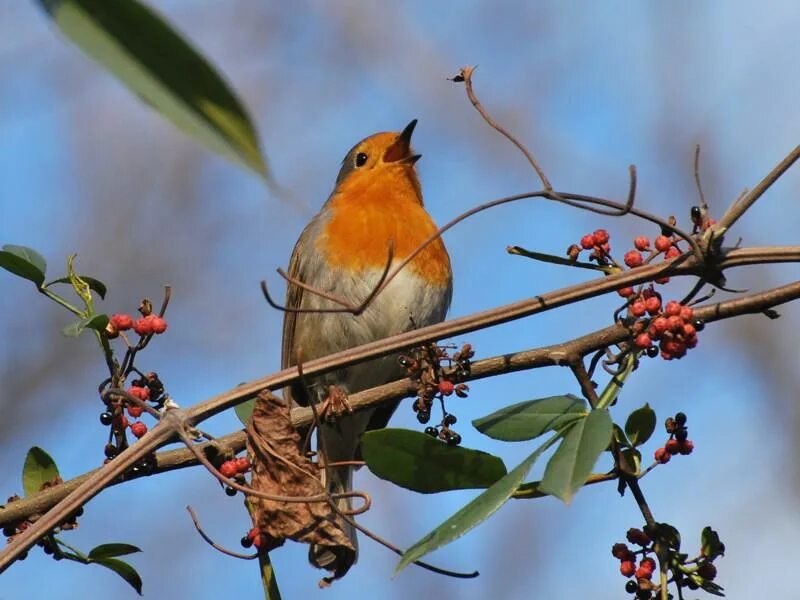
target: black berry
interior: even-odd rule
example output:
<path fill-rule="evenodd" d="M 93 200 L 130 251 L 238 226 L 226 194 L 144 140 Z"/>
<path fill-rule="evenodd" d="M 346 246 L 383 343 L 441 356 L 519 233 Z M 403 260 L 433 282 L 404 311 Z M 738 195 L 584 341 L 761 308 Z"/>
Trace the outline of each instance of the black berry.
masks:
<path fill-rule="evenodd" d="M 682 412 L 678 412 L 675 416 L 674 419 L 675 421 L 678 425 L 683 426 L 686 424 L 687 418 L 686 414 Z"/>
<path fill-rule="evenodd" d="M 234 496 L 237 494 L 237 490 L 231 487 L 226 487 L 225 489 L 225 493 L 229 496 Z"/>
<path fill-rule="evenodd" d="M 106 426 L 110 426 L 112 422 L 113 418 L 112 414 L 108 412 L 104 412 L 100 414 L 100 421 L 102 425 Z"/>

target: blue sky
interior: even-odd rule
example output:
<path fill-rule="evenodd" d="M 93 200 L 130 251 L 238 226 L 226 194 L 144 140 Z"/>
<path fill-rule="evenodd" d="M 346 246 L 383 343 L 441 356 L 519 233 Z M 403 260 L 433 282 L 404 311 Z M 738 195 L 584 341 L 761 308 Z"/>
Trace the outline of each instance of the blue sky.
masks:
<path fill-rule="evenodd" d="M 133 311 L 142 296 L 158 297 L 165 282 L 174 285 L 169 331 L 141 357 L 143 367 L 159 371 L 173 396 L 186 406 L 278 368 L 281 317 L 262 302 L 257 281 L 266 277 L 279 289 L 275 268 L 285 265 L 299 231 L 330 192 L 342 156 L 356 141 L 376 131 L 400 129 L 412 118 L 420 119 L 414 135 L 426 204 L 439 223 L 485 200 L 539 187 L 523 158 L 479 119 L 460 87 L 445 80 L 465 64 L 476 64 L 475 89 L 491 113 L 530 146 L 558 189 L 622 198 L 626 189 L 628 164 L 638 165 L 640 206 L 684 221 L 696 199 L 691 168 L 694 143 L 702 143 L 705 192 L 717 215 L 746 187 L 751 187 L 797 143 L 800 126 L 796 3 L 511 2 L 279 3 L 168 0 L 158 6 L 222 69 L 250 108 L 277 179 L 294 193 L 295 203 L 272 197 L 256 178 L 184 138 L 56 34 L 34 3 L 3 3 L 0 14 L 0 242 L 33 246 L 60 272 L 66 256 L 77 251 L 82 270 L 110 283 L 107 312 Z M 677 525 L 691 548 L 709 523 L 720 532 L 729 552 L 717 565 L 729 598 L 786 597 L 789 579 L 755 575 L 793 567 L 800 558 L 792 534 L 799 524 L 793 433 L 798 422 L 795 338 L 800 312 L 791 305 L 776 322 L 755 316 L 706 328 L 696 349 L 680 362 L 648 361 L 632 379 L 612 414 L 621 422 L 629 411 L 649 401 L 662 419 L 679 410 L 687 411 L 696 453 L 657 470 L 642 483 L 658 519 Z M 582 491 L 569 507 L 553 499 L 511 502 L 488 522 L 429 558 L 452 570 L 481 570 L 478 580 L 454 581 L 411 568 L 391 580 L 396 557 L 364 541 L 359 564 L 345 580 L 317 593 L 318 574 L 305 564 L 305 548 L 289 543 L 274 558 L 285 597 L 486 598 L 622 597 L 624 582 L 608 549 L 642 521 L 632 500 L 603 485 Z M 19 472 L 28 446 L 43 445 L 57 460 L 67 478 L 100 464 L 104 437 L 95 390 L 104 368 L 91 339 L 65 340 L 57 332 L 69 319 L 19 280 L 0 274 L 2 408 L 0 489 L 8 495 L 19 490 Z M 184 508 L 191 503 L 215 540 L 234 548 L 249 523 L 239 498 L 230 500 L 197 468 L 116 487 L 91 502 L 70 542 L 84 549 L 109 540 L 135 543 L 146 552 L 131 559 L 144 578 L 146 598 L 259 597 L 255 566 L 218 555 L 196 536 Z M 453 318 L 585 280 L 589 275 L 508 256 L 503 249 L 512 244 L 557 254 L 597 226 L 611 230 L 614 250 L 625 251 L 634 235 L 658 233 L 642 222 L 605 218 L 537 201 L 504 207 L 469 220 L 445 236 L 455 270 Z M 456 408 L 464 445 L 499 453 L 510 468 L 530 452 L 529 445 L 489 443 L 467 423 L 510 402 L 577 390 L 567 370 L 552 368 L 477 383 Z M 470 491 L 423 497 L 394 487 L 361 470 L 356 480 L 376 501 L 362 522 L 406 548 L 475 495 Z M 4 574 L 1 598 L 133 598 L 127 585 L 97 568 L 57 563 L 35 552 Z M 564 340 L 608 324 L 617 298 L 606 297 L 464 337 L 482 358 Z M 769 191 L 733 233 L 751 245 L 797 244 L 799 175 L 792 171 Z M 800 268 L 787 266 L 751 268 L 729 275 L 732 288 L 759 289 L 798 279 Z M 220 415 L 206 427 L 217 435 L 238 427 L 233 415 Z M 418 427 L 406 403 L 392 420 L 395 426 Z M 689 282 L 673 282 L 666 295 L 679 298 Z"/>

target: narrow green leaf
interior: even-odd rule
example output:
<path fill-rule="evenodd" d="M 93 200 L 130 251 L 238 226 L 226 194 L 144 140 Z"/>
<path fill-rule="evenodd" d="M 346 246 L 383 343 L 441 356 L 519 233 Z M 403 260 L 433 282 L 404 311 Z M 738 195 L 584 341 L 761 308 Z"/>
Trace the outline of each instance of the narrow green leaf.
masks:
<path fill-rule="evenodd" d="M 472 422 L 478 431 L 492 438 L 504 441 L 523 441 L 533 439 L 549 431 L 556 430 L 577 419 L 587 415 L 584 400 L 568 393 L 567 395 L 548 397 L 519 403 L 506 407 Z"/>
<path fill-rule="evenodd" d="M 88 558 L 94 561 L 95 560 L 103 558 L 108 558 L 141 552 L 141 549 L 133 545 L 125 543 L 107 543 L 96 546 L 89 553 Z"/>
<path fill-rule="evenodd" d="M 422 493 L 434 493 L 451 490 L 489 487 L 506 475 L 505 465 L 500 458 L 484 452 L 446 444 L 426 434 L 410 430 L 389 428 L 370 431 L 363 435 L 361 445 L 362 455 L 372 473 L 399 486 Z"/>
<path fill-rule="evenodd" d="M 46 266 L 46 261 L 39 253 L 32 249 L 27 247 L 14 245 L 4 245 L 0 251 L 0 267 L 18 276 L 33 282 L 40 288 L 45 280 Z"/>
<path fill-rule="evenodd" d="M 403 555 L 395 570 L 395 575 L 415 561 L 462 536 L 493 514 L 512 496 L 524 479 L 539 456 L 560 438 L 560 433 L 552 436 L 521 463 L 504 477 L 498 481 L 412 546 Z"/>
<path fill-rule="evenodd" d="M 83 275 L 78 276 L 88 284 L 91 290 L 98 294 L 102 300 L 106 298 L 107 288 L 104 283 L 95 278 Z M 55 284 L 71 284 L 70 277 L 62 277 L 45 284 L 44 287 L 49 287 Z"/>
<path fill-rule="evenodd" d="M 44 484 L 50 482 L 59 477 L 59 470 L 53 458 L 45 451 L 41 447 L 34 446 L 28 452 L 25 459 L 22 475 L 22 483 L 25 497 L 30 497 L 39 492 Z"/>
<path fill-rule="evenodd" d="M 260 150 L 257 133 L 243 104 L 212 65 L 163 18 L 145 4 L 135 0 L 40 0 L 40 4 L 63 33 L 88 55 L 100 63 L 146 103 L 153 107 L 174 125 L 216 152 L 249 168 L 265 178 L 269 178 L 266 162 Z"/>
<path fill-rule="evenodd" d="M 92 561 L 95 564 L 101 565 L 113 571 L 119 575 L 136 590 L 139 595 L 142 595 L 142 580 L 135 568 L 129 564 L 121 560 L 114 558 L 100 558 Z"/>
<path fill-rule="evenodd" d="M 65 326 L 62 330 L 62 334 L 68 337 L 77 337 L 86 329 L 93 329 L 99 331 L 103 331 L 110 320 L 106 314 L 96 314 L 89 317 L 77 321 Z"/>
<path fill-rule="evenodd" d="M 656 414 L 647 402 L 644 406 L 633 411 L 628 417 L 625 424 L 625 431 L 633 446 L 638 446 L 644 444 L 650 438 L 654 431 L 656 426 Z"/>
<path fill-rule="evenodd" d="M 562 442 L 548 463 L 542 481 L 541 490 L 557 497 L 568 504 L 576 492 L 585 482 L 601 453 L 607 449 L 614 425 L 606 409 L 597 409 L 590 412 L 588 416 L 574 423 L 566 433 Z"/>
<path fill-rule="evenodd" d="M 234 409 L 236 415 L 244 426 L 246 427 L 248 424 L 254 408 L 255 400 L 249 400 L 235 406 Z"/>

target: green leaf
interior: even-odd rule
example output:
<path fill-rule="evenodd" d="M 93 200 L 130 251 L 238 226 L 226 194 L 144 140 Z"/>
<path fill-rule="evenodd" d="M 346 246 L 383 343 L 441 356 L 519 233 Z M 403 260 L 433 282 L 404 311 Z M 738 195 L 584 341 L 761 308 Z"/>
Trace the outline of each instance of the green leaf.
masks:
<path fill-rule="evenodd" d="M 402 429 L 380 429 L 365 433 L 362 438 L 361 447 L 362 455 L 372 473 L 399 486 L 422 493 L 433 493 L 458 489 L 487 488 L 507 474 L 503 460 L 495 456 L 481 451 L 448 445 L 424 433 Z"/>
<path fill-rule="evenodd" d="M 709 526 L 707 526 L 702 530 L 701 537 L 701 552 L 703 556 L 711 559 L 724 554 L 725 548 L 719 537 L 718 533 Z"/>
<path fill-rule="evenodd" d="M 650 438 L 654 431 L 656 426 L 656 414 L 647 402 L 644 406 L 633 411 L 628 417 L 625 424 L 625 431 L 633 446 L 638 446 L 644 444 Z"/>
<path fill-rule="evenodd" d="M 84 281 L 90 288 L 99 295 L 101 299 L 105 299 L 107 288 L 104 283 L 95 278 L 83 275 L 79 275 L 80 279 Z M 62 277 L 45 284 L 44 287 L 49 287 L 55 284 L 71 284 L 70 277 Z"/>
<path fill-rule="evenodd" d="M 613 436 L 619 444 L 623 447 L 632 447 L 632 445 L 626 436 L 623 430 L 615 423 L 613 426 Z"/>
<path fill-rule="evenodd" d="M 109 317 L 104 314 L 96 314 L 72 323 L 62 329 L 62 334 L 68 337 L 77 337 L 86 329 L 93 329 L 99 331 L 103 331 L 106 327 L 109 321 Z"/>
<path fill-rule="evenodd" d="M 39 492 L 44 484 L 50 482 L 59 477 L 59 470 L 53 458 L 45 451 L 41 447 L 34 446 L 28 452 L 25 459 L 22 475 L 22 483 L 25 497 L 30 497 Z"/>
<path fill-rule="evenodd" d="M 586 417 L 574 423 L 565 434 L 562 442 L 548 463 L 542 481 L 541 490 L 557 497 L 566 503 L 570 502 L 574 494 L 585 482 L 599 456 L 607 447 L 612 434 L 613 424 L 607 409 L 597 409 L 591 411 Z"/>
<path fill-rule="evenodd" d="M 4 245 L 0 251 L 0 267 L 18 276 L 33 282 L 40 288 L 45 280 L 46 266 L 46 262 L 44 258 L 34 250 L 28 247 L 13 245 Z"/>
<path fill-rule="evenodd" d="M 638 473 L 641 467 L 641 453 L 637 449 L 633 448 L 625 448 L 621 451 L 625 459 L 627 466 L 631 473 Z"/>
<path fill-rule="evenodd" d="M 235 406 L 234 409 L 236 415 L 244 426 L 247 427 L 254 408 L 255 400 L 252 399 Z"/>
<path fill-rule="evenodd" d="M 125 543 L 107 543 L 96 546 L 89 553 L 88 558 L 94 561 L 95 560 L 103 558 L 108 558 L 141 552 L 141 549 L 133 545 Z"/>
<path fill-rule="evenodd" d="M 100 558 L 92 561 L 95 564 L 101 565 L 113 571 L 119 575 L 136 590 L 139 595 L 142 595 L 142 581 L 137 571 L 129 564 L 121 560 L 114 558 Z"/>
<path fill-rule="evenodd" d="M 549 431 L 558 429 L 573 421 L 586 415 L 585 401 L 573 395 L 566 395 L 549 397 L 523 402 L 506 407 L 471 422 L 479 431 L 492 438 L 504 441 L 521 441 L 533 439 Z"/>
<path fill-rule="evenodd" d="M 153 107 L 174 125 L 216 152 L 249 168 L 269 180 L 266 162 L 260 150 L 258 136 L 245 107 L 215 68 L 155 11 L 136 0 L 40 0 L 40 4 L 63 33 L 89 56 L 100 63 L 146 103 Z"/>
<path fill-rule="evenodd" d="M 539 456 L 560 438 L 560 433 L 552 436 L 513 470 L 409 548 L 402 556 L 395 570 L 395 575 L 410 564 L 436 549 L 449 543 L 460 537 L 478 525 L 494 513 L 512 496 L 524 479 Z"/>

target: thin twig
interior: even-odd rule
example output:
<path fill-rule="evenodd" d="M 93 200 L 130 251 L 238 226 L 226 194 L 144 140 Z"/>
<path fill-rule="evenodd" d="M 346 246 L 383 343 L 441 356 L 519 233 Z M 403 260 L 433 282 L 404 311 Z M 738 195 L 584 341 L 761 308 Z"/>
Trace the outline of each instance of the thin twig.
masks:
<path fill-rule="evenodd" d="M 697 144 L 695 148 L 694 161 L 694 177 L 700 201 L 700 208 L 704 217 L 704 219 L 708 212 L 708 206 L 706 202 L 701 183 L 699 162 L 701 149 L 700 144 Z"/>
<path fill-rule="evenodd" d="M 202 528 L 195 512 L 190 505 L 186 507 L 197 531 L 204 540 L 215 549 L 229 556 L 236 558 L 247 560 L 252 560 L 258 557 L 258 553 L 250 554 L 244 554 L 230 550 L 216 543 Z"/>
<path fill-rule="evenodd" d="M 549 181 L 544 172 L 535 159 L 532 154 L 520 141 L 507 130 L 496 122 L 488 113 L 484 108 L 474 93 L 472 81 L 472 75 L 477 67 L 473 66 L 466 66 L 460 70 L 459 76 L 455 80 L 463 80 L 466 90 L 469 99 L 473 105 L 483 118 L 485 122 L 505 137 L 521 151 L 537 174 L 545 190 L 552 191 L 552 186 Z"/>

